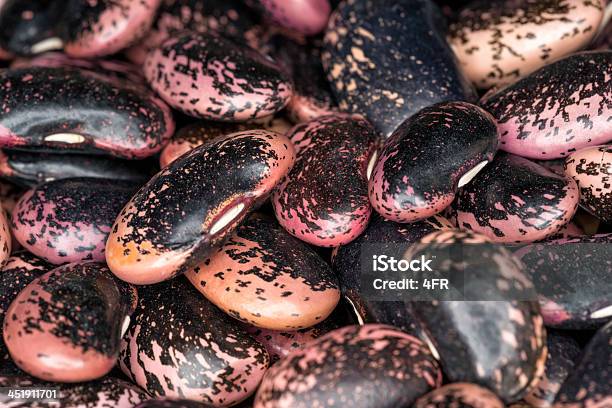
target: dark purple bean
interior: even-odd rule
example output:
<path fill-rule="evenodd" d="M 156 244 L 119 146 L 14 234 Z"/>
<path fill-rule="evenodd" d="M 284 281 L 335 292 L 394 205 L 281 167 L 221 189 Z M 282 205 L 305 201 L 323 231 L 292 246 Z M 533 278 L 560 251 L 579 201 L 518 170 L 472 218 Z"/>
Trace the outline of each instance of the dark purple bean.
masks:
<path fill-rule="evenodd" d="M 60 1 L 52 0 L 4 0 L 0 11 L 0 47 L 17 55 L 31 55 L 52 50 L 60 50 L 63 46 L 62 40 L 58 37 L 56 32 L 57 22 L 61 20 L 64 3 Z"/>
<path fill-rule="evenodd" d="M 325 50 L 322 55 L 322 61 L 341 110 L 365 115 L 384 136 L 390 136 L 402 122 L 423 108 L 438 102 L 456 100 L 473 100 L 475 94 L 457 67 L 455 58 L 439 28 L 440 12 L 430 0 L 363 0 L 347 0 L 333 13 L 325 37 Z"/>
<path fill-rule="evenodd" d="M 554 404 L 554 408 L 604 408 L 612 405 L 612 377 L 611 373 L 612 361 L 612 321 L 599 330 L 587 345 L 578 363 L 561 387 Z"/>
<path fill-rule="evenodd" d="M 393 244 L 410 244 L 416 242 L 426 235 L 439 229 L 451 228 L 450 222 L 439 216 L 433 217 L 427 220 L 410 224 L 400 224 L 386 220 L 378 215 L 374 215 L 366 230 L 355 241 L 337 248 L 333 253 L 332 264 L 338 276 L 340 282 L 342 293 L 354 312 L 359 323 L 380 323 L 394 326 L 421 339 L 424 339 L 422 330 L 409 304 L 398 301 L 373 301 L 364 297 L 361 290 L 360 275 L 362 270 L 361 259 L 361 252 L 364 245 L 381 245 L 380 252 L 387 254 L 391 252 Z M 397 259 L 401 258 L 399 253 Z"/>
<path fill-rule="evenodd" d="M 0 176 L 22 186 L 35 187 L 43 183 L 68 178 L 83 177 L 123 181 L 144 184 L 159 168 L 152 160 L 143 161 L 127 160 L 103 156 L 79 154 L 66 154 L 61 150 L 57 153 L 40 153 L 21 150 L 12 150 L 4 149 L 0 154 Z"/>
<path fill-rule="evenodd" d="M 544 239 L 555 234 L 573 218 L 578 206 L 579 197 L 577 185 L 573 180 L 558 175 L 522 157 L 506 154 L 498 154 L 493 161 L 488 165 L 467 185 L 459 193 L 453 207 L 453 213 L 459 227 L 483 234 L 495 242 L 510 243 L 532 242 Z"/>
<path fill-rule="evenodd" d="M 269 364 L 269 358 L 265 348 L 242 329 L 236 321 L 222 312 L 209 302 L 182 276 L 171 281 L 141 288 L 139 304 L 131 325 L 122 341 L 119 363 L 124 373 L 133 381 L 155 397 L 187 398 L 197 400 L 217 407 L 233 405 L 245 399 L 254 392 Z"/>
<path fill-rule="evenodd" d="M 264 201 L 279 182 L 288 173 L 294 162 L 294 148 L 287 138 L 276 133 L 263 130 L 251 130 L 218 138 L 183 155 L 151 179 L 132 199 L 118 216 L 106 246 L 106 260 L 112 271 L 122 279 L 135 284 L 150 284 L 169 279 L 188 270 L 210 254 L 211 250 L 231 235 L 248 213 Z"/>
<path fill-rule="evenodd" d="M 371 214 L 371 208 L 367 195 L 367 183 L 368 171 L 376 157 L 378 138 L 372 126 L 360 117 L 345 115 L 333 115 L 320 118 L 298 125 L 288 134 L 297 151 L 297 159 L 294 167 L 272 196 L 272 202 L 276 216 L 279 222 L 289 233 L 310 244 L 325 247 L 331 247 L 345 244 L 355 239 L 366 227 Z"/>
<path fill-rule="evenodd" d="M 471 285 L 466 280 L 464 296 L 472 301 L 413 301 L 413 308 L 419 320 L 423 325 L 440 359 L 443 371 L 451 382 L 469 382 L 486 386 L 506 402 L 514 402 L 526 395 L 538 380 L 543 371 L 546 357 L 545 332 L 537 301 L 509 300 L 509 295 L 513 298 L 531 298 L 534 285 L 522 274 L 520 262 L 504 248 L 490 245 L 477 245 L 478 256 L 471 256 L 466 252 L 459 264 L 449 264 L 447 272 L 450 276 L 465 271 L 473 271 L 464 278 L 476 279 L 477 283 Z M 422 239 L 420 244 L 413 245 L 407 255 L 407 259 L 414 259 L 420 252 L 438 244 L 463 244 L 467 252 L 468 244 L 488 242 L 485 237 L 474 233 L 455 230 L 441 230 L 430 234 Z M 489 301 L 491 295 L 495 301 Z"/>
<path fill-rule="evenodd" d="M 547 326 L 565 329 L 591 329 L 599 327 L 612 319 L 612 283 L 609 278 L 612 273 L 612 234 L 598 234 L 600 235 L 568 238 L 528 246 L 515 253 L 527 267 L 523 270 L 533 281 L 541 303 L 541 313 Z"/>
<path fill-rule="evenodd" d="M 63 382 L 78 382 L 96 379 L 106 375 L 115 364 L 119 351 L 119 340 L 129 324 L 129 317 L 136 307 L 137 297 L 136 289 L 116 279 L 103 263 L 73 263 L 53 270 L 37 278 L 24 288 L 14 300 L 6 313 L 4 324 L 4 340 L 14 362 L 24 371 L 43 380 Z"/>
<path fill-rule="evenodd" d="M 569 374 L 573 371 L 576 361 L 581 353 L 580 347 L 576 340 L 566 334 L 554 331 L 547 331 L 547 349 L 548 351 L 544 373 L 536 386 L 524 399 L 528 403 L 537 408 L 544 408 L 552 406 L 556 395 Z"/>
<path fill-rule="evenodd" d="M 47 51 L 62 49 L 71 56 L 88 58 L 113 54 L 130 45 L 145 35 L 152 23 L 161 0 L 99 0 L 92 2 L 77 0 L 7 0 L 0 12 L 0 46 L 19 55 L 32 55 Z"/>
<path fill-rule="evenodd" d="M 130 159 L 147 157 L 161 150 L 174 131 L 174 123 L 169 108 L 151 93 L 129 83 L 108 78 L 90 72 L 73 69 L 32 67 L 21 69 L 0 71 L 0 147 L 16 148 L 63 150 L 67 152 L 105 153 Z"/>
<path fill-rule="evenodd" d="M 374 209 L 386 218 L 398 222 L 413 222 L 423 220 L 441 212 L 451 204 L 459 188 L 469 183 L 484 166 L 492 160 L 497 150 L 498 142 L 495 120 L 486 112 L 477 106 L 461 102 L 451 102 L 434 105 L 421 111 L 402 124 L 387 140 L 373 169 L 369 184 L 369 197 Z"/>

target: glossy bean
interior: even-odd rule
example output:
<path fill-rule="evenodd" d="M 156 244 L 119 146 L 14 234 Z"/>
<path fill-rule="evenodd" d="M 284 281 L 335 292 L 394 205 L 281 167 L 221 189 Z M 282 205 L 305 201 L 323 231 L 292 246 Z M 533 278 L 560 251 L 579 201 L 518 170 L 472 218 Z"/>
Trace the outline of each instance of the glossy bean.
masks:
<path fill-rule="evenodd" d="M 182 156 L 160 172 L 138 191 L 117 217 L 106 246 L 106 260 L 112 271 L 120 278 L 135 284 L 150 284 L 164 281 L 184 272 L 194 266 L 231 235 L 246 216 L 266 199 L 272 190 L 288 172 L 294 163 L 294 148 L 287 138 L 276 133 L 262 130 L 252 130 L 221 137 Z"/>

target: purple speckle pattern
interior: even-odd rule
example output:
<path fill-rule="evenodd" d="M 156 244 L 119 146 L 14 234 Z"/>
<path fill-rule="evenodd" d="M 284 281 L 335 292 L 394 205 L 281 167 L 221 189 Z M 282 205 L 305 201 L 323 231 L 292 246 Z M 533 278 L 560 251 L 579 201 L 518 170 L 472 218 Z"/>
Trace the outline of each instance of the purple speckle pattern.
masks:
<path fill-rule="evenodd" d="M 402 124 L 385 143 L 380 156 L 373 169 L 369 184 L 369 197 L 374 209 L 384 217 L 395 222 L 413 222 L 423 220 L 442 211 L 451 204 L 457 192 L 461 178 L 469 171 L 491 161 L 497 150 L 498 142 L 495 120 L 486 112 L 477 106 L 462 102 L 440 103 L 424 109 Z"/>
<path fill-rule="evenodd" d="M 378 139 L 374 128 L 364 119 L 347 115 L 331 115 L 300 124 L 290 131 L 289 137 L 297 150 L 297 157 L 295 166 L 273 194 L 272 202 L 276 216 L 279 222 L 288 232 L 304 241 L 317 246 L 332 247 L 347 243 L 358 237 L 366 227 L 371 214 L 371 208 L 367 195 L 367 166 L 378 146 Z"/>
<path fill-rule="evenodd" d="M 69 152 L 104 153 L 130 159 L 138 159 L 150 156 L 161 150 L 174 131 L 174 122 L 169 108 L 149 91 L 124 81 L 108 78 L 92 72 L 70 68 L 54 68 L 33 67 L 0 71 L 0 147 L 46 150 L 63 150 Z"/>
<path fill-rule="evenodd" d="M 140 300 L 131 325 L 121 343 L 120 366 L 125 374 L 152 395 L 176 398 L 186 397 L 215 406 L 229 406 L 244 400 L 255 391 L 269 364 L 269 357 L 265 348 L 248 334 L 230 317 L 222 312 L 209 302 L 183 278 L 179 277 L 171 281 L 145 287 L 140 290 Z"/>
<path fill-rule="evenodd" d="M 277 363 L 267 372 L 255 398 L 254 408 L 309 408 L 319 406 L 331 407 L 366 406 L 381 408 L 392 408 L 411 405 L 417 397 L 441 384 L 441 374 L 438 364 L 429 351 L 426 345 L 416 338 L 390 326 L 375 324 L 361 326 L 349 326 L 332 331 L 301 349 L 292 353 Z"/>
<path fill-rule="evenodd" d="M 105 243 L 116 217 L 138 188 L 137 184 L 122 181 L 90 178 L 73 178 L 53 181 L 43 184 L 24 194 L 13 211 L 11 225 L 14 236 L 24 247 L 34 254 L 54 264 L 61 264 L 84 260 L 105 261 Z"/>
<path fill-rule="evenodd" d="M 612 119 L 612 51 L 580 53 L 570 56 L 546 66 L 526 77 L 484 98 L 483 105 L 498 121 L 502 150 L 529 158 L 538 159 L 552 159 L 564 157 L 578 149 L 588 146 L 604 143 L 612 139 L 612 134 L 609 130 L 609 124 Z"/>
<path fill-rule="evenodd" d="M 485 235 L 491 240 L 501 243 L 526 243 L 544 239 L 555 234 L 572 219 L 577 209 L 579 200 L 578 187 L 573 180 L 558 175 L 524 158 L 508 154 L 498 154 L 493 161 L 488 165 L 467 185 L 460 192 L 452 206 L 453 217 L 460 228 L 474 231 Z"/>

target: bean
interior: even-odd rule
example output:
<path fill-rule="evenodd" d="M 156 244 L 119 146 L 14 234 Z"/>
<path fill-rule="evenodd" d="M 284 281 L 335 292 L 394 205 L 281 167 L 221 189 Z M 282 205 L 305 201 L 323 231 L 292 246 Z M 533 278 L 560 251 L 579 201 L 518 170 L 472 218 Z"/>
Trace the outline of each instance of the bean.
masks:
<path fill-rule="evenodd" d="M 322 60 L 328 78 L 341 110 L 365 115 L 382 135 L 387 137 L 403 122 L 421 109 L 438 102 L 457 100 L 474 100 L 474 93 L 460 72 L 454 57 L 439 28 L 440 13 L 429 1 L 415 0 L 401 0 L 367 1 L 347 0 L 340 5 L 332 15 L 325 37 L 325 44 Z"/>
<path fill-rule="evenodd" d="M 283 230 L 280 226 L 273 221 L 255 216 L 244 222 L 226 242 L 206 259 L 185 274 L 195 287 L 213 303 L 235 318 L 262 328 L 281 330 L 290 330 L 301 329 L 312 326 L 328 317 L 337 305 L 340 295 L 337 280 L 330 267 L 309 247 Z"/>
<path fill-rule="evenodd" d="M 289 233 L 313 245 L 331 247 L 350 242 L 358 236 L 366 227 L 371 214 L 371 208 L 367 195 L 367 173 L 376 156 L 377 138 L 375 131 L 366 120 L 346 116 L 328 116 L 297 125 L 288 136 L 298 152 L 295 166 L 271 197 L 277 220 Z"/>
<path fill-rule="evenodd" d="M 369 184 L 369 196 L 374 209 L 384 217 L 397 222 L 413 222 L 423 220 L 440 212 L 451 204 L 459 188 L 469 183 L 476 174 L 493 159 L 498 145 L 496 126 L 492 117 L 480 108 L 466 103 L 451 102 L 434 105 L 421 111 L 399 127 L 386 142 L 373 169 Z M 436 159 L 445 158 L 442 164 Z"/>
<path fill-rule="evenodd" d="M 461 191 L 453 205 L 458 225 L 462 228 L 482 233 L 495 242 L 508 243 L 531 242 L 544 239 L 558 232 L 562 226 L 568 223 L 576 212 L 579 198 L 578 188 L 574 181 L 555 174 L 524 158 L 512 155 L 500 154 L 476 176 L 474 180 Z"/>
<path fill-rule="evenodd" d="M 125 158 L 145 158 L 159 151 L 174 131 L 174 123 L 169 108 L 150 92 L 115 80 L 72 68 L 49 68 L 33 67 L 0 71 L 0 100 L 2 104 L 0 111 L 0 146 L 9 148 L 62 149 L 69 152 L 106 153 Z M 38 120 L 32 121 L 32 116 Z"/>
<path fill-rule="evenodd" d="M 289 140 L 278 134 L 262 130 L 253 130 L 233 134 L 216 139 L 193 150 L 162 170 L 135 194 L 118 216 L 106 245 L 106 259 L 112 271 L 120 278 L 135 284 L 149 284 L 161 282 L 183 273 L 200 261 L 232 234 L 249 212 L 261 204 L 290 169 L 294 161 L 294 149 Z"/>
<path fill-rule="evenodd" d="M 254 408 L 275 407 L 293 407 L 332 406 L 341 404 L 354 405 L 367 398 L 373 406 L 384 408 L 409 405 L 421 394 L 440 385 L 441 375 L 438 365 L 425 345 L 417 339 L 390 326 L 375 324 L 361 326 L 349 326 L 330 332 L 301 350 L 292 353 L 271 368 L 266 375 L 255 398 Z"/>
<path fill-rule="evenodd" d="M 133 183 L 89 178 L 74 178 L 58 180 L 43 184 L 25 193 L 15 207 L 11 221 L 12 231 L 16 239 L 30 252 L 54 264 L 61 264 L 85 260 L 91 260 L 101 262 L 105 260 L 105 243 L 116 216 L 137 189 Z"/>
<path fill-rule="evenodd" d="M 4 340 L 14 362 L 25 372 L 47 381 L 78 382 L 96 379 L 108 373 L 114 365 L 119 352 L 119 341 L 129 322 L 129 317 L 136 308 L 137 296 L 135 288 L 114 278 L 104 264 L 90 262 L 69 264 L 55 269 L 37 278 L 25 287 L 13 301 L 7 311 L 4 326 Z"/>
<path fill-rule="evenodd" d="M 217 35 L 194 33 L 185 33 L 180 36 L 169 39 L 148 55 L 144 68 L 144 73 L 153 89 L 171 106 L 189 115 L 207 119 L 233 122 L 259 118 L 274 114 L 284 108 L 293 92 L 291 83 L 275 66 L 272 61 L 251 49 L 234 43 Z"/>
<path fill-rule="evenodd" d="M 174 398 L 186 397 L 217 406 L 232 405 L 245 399 L 254 392 L 269 364 L 269 357 L 264 347 L 245 332 L 228 316 L 211 304 L 182 277 L 157 285 L 151 285 L 140 290 L 140 298 L 134 319 L 122 341 L 119 363 L 124 373 L 153 396 L 166 396 Z M 167 298 L 167 293 L 174 293 L 171 297 Z"/>
<path fill-rule="evenodd" d="M 478 87 L 486 88 L 511 82 L 523 77 L 553 61 L 586 47 L 597 32 L 597 28 L 602 20 L 604 10 L 603 1 L 596 0 L 587 2 L 571 0 L 567 1 L 547 0 L 542 1 L 514 0 L 502 0 L 494 3 L 486 2 L 474 2 L 461 10 L 455 21 L 450 27 L 449 40 L 467 75 Z"/>

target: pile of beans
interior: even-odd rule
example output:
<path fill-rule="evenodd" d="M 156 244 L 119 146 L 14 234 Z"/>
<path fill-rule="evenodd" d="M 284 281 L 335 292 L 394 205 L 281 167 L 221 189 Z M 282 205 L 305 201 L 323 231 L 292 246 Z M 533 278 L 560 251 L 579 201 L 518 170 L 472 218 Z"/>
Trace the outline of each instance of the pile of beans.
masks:
<path fill-rule="evenodd" d="M 60 402 L 0 400 L 1 407 L 253 407 L 257 408 L 612 407 L 612 144 L 612 90 L 612 6 L 601 0 L 0 0 L 0 323 L 0 388 L 59 388 Z M 481 289 L 536 291 L 533 300 L 467 301 L 374 301 L 364 295 L 360 282 L 363 245 L 432 244 L 522 244 L 517 251 L 490 245 L 467 265 L 487 260 L 489 278 Z M 546 287 L 557 280 L 574 283 L 550 295 Z M 571 252 L 578 244 L 590 244 L 591 252 Z"/>

